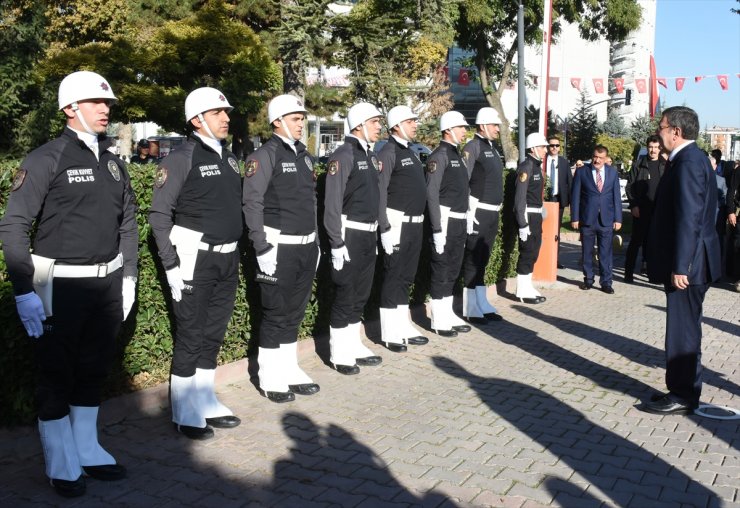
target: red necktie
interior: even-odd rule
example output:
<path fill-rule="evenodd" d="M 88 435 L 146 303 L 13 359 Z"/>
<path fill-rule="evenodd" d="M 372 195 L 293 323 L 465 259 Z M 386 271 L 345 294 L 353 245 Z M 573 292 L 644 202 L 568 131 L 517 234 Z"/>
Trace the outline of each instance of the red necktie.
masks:
<path fill-rule="evenodd" d="M 603 181 L 599 170 L 596 170 L 596 185 L 599 192 L 601 193 L 603 188 Z"/>

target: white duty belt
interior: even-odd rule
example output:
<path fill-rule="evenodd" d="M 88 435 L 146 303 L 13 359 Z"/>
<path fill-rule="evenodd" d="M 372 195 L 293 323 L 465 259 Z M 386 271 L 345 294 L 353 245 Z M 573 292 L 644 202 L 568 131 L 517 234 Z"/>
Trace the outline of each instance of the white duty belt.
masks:
<path fill-rule="evenodd" d="M 500 211 L 502 205 L 500 204 L 496 205 L 479 202 L 478 203 L 476 208 L 481 209 L 493 211 L 497 212 Z"/>
<path fill-rule="evenodd" d="M 223 253 L 230 253 L 235 251 L 237 247 L 238 242 L 234 242 L 223 244 L 217 245 L 213 245 L 203 242 L 199 242 L 198 248 L 205 251 Z"/>
<path fill-rule="evenodd" d="M 346 228 L 352 229 L 369 232 L 376 232 L 378 227 L 378 222 L 376 221 L 369 223 L 365 223 L 356 221 L 348 220 L 343 220 L 343 226 Z"/>
<path fill-rule="evenodd" d="M 412 216 L 408 215 L 404 215 L 402 219 L 402 222 L 415 223 L 422 223 L 424 220 L 424 216 L 423 214 L 421 215 L 416 215 Z"/>
<path fill-rule="evenodd" d="M 53 274 L 53 278 L 104 278 L 117 270 L 123 266 L 123 257 L 120 252 L 114 259 L 106 263 L 100 263 L 92 265 L 63 265 L 58 263 L 54 265 Z"/>
<path fill-rule="evenodd" d="M 528 213 L 533 213 L 542 214 L 543 208 L 541 207 L 526 207 L 525 212 Z"/>
<path fill-rule="evenodd" d="M 451 211 L 447 214 L 449 218 L 460 219 L 466 219 L 467 217 L 467 212 L 457 212 Z"/>
<path fill-rule="evenodd" d="M 316 238 L 316 234 L 317 233 L 313 232 L 307 235 L 295 235 L 279 234 L 278 241 L 279 244 L 283 244 L 302 245 L 309 244 L 314 242 Z"/>

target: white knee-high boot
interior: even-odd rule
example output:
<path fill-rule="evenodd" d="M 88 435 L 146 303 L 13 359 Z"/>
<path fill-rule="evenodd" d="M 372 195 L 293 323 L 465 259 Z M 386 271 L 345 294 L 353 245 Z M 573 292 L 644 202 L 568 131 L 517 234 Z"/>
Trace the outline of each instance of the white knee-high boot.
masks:
<path fill-rule="evenodd" d="M 233 415 L 233 412 L 219 401 L 215 393 L 215 369 L 204 369 L 196 368 L 195 379 L 195 386 L 197 397 L 197 404 L 199 411 L 203 414 L 204 418 L 214 418 Z"/>
<path fill-rule="evenodd" d="M 82 475 L 82 471 L 69 416 L 65 416 L 60 419 L 43 421 L 39 420 L 38 425 L 44 456 L 47 476 L 51 479 L 56 479 L 70 481 L 75 481 Z"/>
<path fill-rule="evenodd" d="M 262 348 L 260 347 L 258 351 L 258 360 L 259 370 L 258 374 L 260 387 L 264 392 L 289 392 L 287 371 L 288 367 L 285 363 L 282 357 L 283 353 L 280 348 Z"/>
<path fill-rule="evenodd" d="M 183 377 L 172 374 L 170 384 L 170 394 L 172 410 L 172 418 L 173 422 L 179 425 L 202 428 L 206 427 L 205 417 L 197 406 L 197 394 L 195 382 L 195 376 Z"/>
<path fill-rule="evenodd" d="M 97 419 L 99 407 L 70 406 L 70 420 L 75 443 L 78 453 L 79 461 L 81 466 L 111 465 L 116 464 L 116 460 L 99 444 L 97 436 Z"/>

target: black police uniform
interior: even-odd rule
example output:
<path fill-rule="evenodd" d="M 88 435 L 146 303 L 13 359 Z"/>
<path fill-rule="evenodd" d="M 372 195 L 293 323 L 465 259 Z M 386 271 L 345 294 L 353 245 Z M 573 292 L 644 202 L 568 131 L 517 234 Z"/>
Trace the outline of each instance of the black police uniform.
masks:
<path fill-rule="evenodd" d="M 454 285 L 460 273 L 467 232 L 467 225 L 465 217 L 468 207 L 469 188 L 468 183 L 468 174 L 464 159 L 456 146 L 443 140 L 426 161 L 427 204 L 432 233 L 443 232 L 441 207 L 448 207 L 450 212 L 446 226 L 446 243 L 442 254 L 436 253 L 432 239 L 431 270 L 431 286 L 430 291 L 432 299 L 437 300 L 452 296 Z"/>
<path fill-rule="evenodd" d="M 261 348 L 274 349 L 297 341 L 298 328 L 303 319 L 306 306 L 309 300 L 318 257 L 318 246 L 316 238 L 316 201 L 313 159 L 301 142 L 294 142 L 295 150 L 282 138 L 274 134 L 269 140 L 248 157 L 243 189 L 243 214 L 256 254 L 261 255 L 278 246 L 276 271 L 273 277 L 258 273 L 262 299 L 263 317 L 259 333 L 259 344 Z M 279 245 L 273 245 L 268 241 L 266 227 L 280 232 Z"/>
<path fill-rule="evenodd" d="M 343 145 L 333 152 L 328 162 L 326 182 L 324 222 L 332 250 L 347 246 L 350 261 L 344 263 L 342 270 L 332 269 L 332 279 L 337 289 L 331 311 L 330 322 L 332 328 L 344 328 L 351 324 L 359 323 L 372 286 L 377 252 L 377 225 L 379 202 L 378 174 L 380 169 L 376 155 L 356 137 L 347 135 Z"/>
<path fill-rule="evenodd" d="M 137 275 L 138 233 L 135 217 L 135 199 L 124 163 L 107 149 L 114 143 L 103 136 L 98 137 L 99 160 L 72 129 L 66 127 L 61 136 L 30 153 L 22 163 L 16 176 L 5 215 L 0 223 L 0 235 L 10 278 L 16 295 L 31 293 L 34 269 L 29 249 L 29 232 L 35 219 L 37 226 L 33 248 L 34 254 L 55 259 L 57 268 L 64 265 L 85 266 L 109 263 L 122 253 L 124 267 L 106 274 L 106 269 L 95 270 L 96 275 L 84 277 L 54 277 L 51 315 L 44 321 L 44 334 L 36 341 L 39 372 L 37 398 L 40 420 L 56 420 L 68 414 L 71 406 L 99 406 L 100 388 L 108 372 L 115 339 L 122 323 L 122 277 Z"/>
<path fill-rule="evenodd" d="M 183 274 L 185 289 L 179 302 L 173 302 L 175 321 L 175 338 L 171 374 L 183 377 L 193 376 L 197 369 L 216 369 L 218 355 L 233 310 L 238 282 L 239 254 L 236 243 L 242 235 L 241 202 L 241 177 L 236 157 L 223 147 L 221 155 L 194 134 L 159 163 L 149 218 L 164 269 L 169 270 L 182 264 L 169 236 L 174 225 L 203 234 L 198 244 L 193 275 Z"/>
<path fill-rule="evenodd" d="M 465 253 L 463 265 L 463 275 L 465 288 L 473 288 L 484 285 L 485 270 L 489 260 L 491 251 L 496 239 L 499 221 L 499 212 L 503 199 L 503 166 L 501 157 L 490 141 L 477 134 L 474 138 L 466 144 L 463 150 L 470 177 L 470 196 L 479 200 L 475 212 L 475 218 L 478 223 L 473 225 L 473 233 L 468 235 L 465 246 Z"/>
<path fill-rule="evenodd" d="M 531 274 L 538 256 L 542 240 L 542 221 L 543 191 L 544 179 L 542 173 L 541 162 L 528 153 L 525 160 L 518 165 L 517 172 L 517 177 L 515 185 L 515 204 L 514 211 L 519 229 L 529 226 L 530 234 L 525 241 L 519 240 L 519 256 L 516 269 L 517 274 L 524 275 Z"/>
<path fill-rule="evenodd" d="M 423 236 L 423 215 L 426 204 L 426 184 L 424 176 L 424 165 L 409 147 L 408 142 L 402 143 L 392 135 L 378 155 L 382 170 L 379 176 L 380 195 L 379 226 L 381 232 L 389 231 L 391 226 L 388 216 L 388 210 L 402 213 L 403 219 L 400 234 L 400 243 L 394 247 L 393 255 L 384 254 L 384 272 L 380 295 L 380 307 L 391 309 L 408 304 L 410 286 L 413 282 L 417 271 Z"/>
<path fill-rule="evenodd" d="M 665 159 L 659 156 L 654 162 L 647 157 L 642 157 L 638 160 L 630 174 L 625 190 L 629 203 L 629 208 L 639 207 L 639 217 L 632 217 L 633 227 L 629 245 L 626 253 L 625 266 L 625 280 L 632 279 L 639 249 L 643 247 L 643 258 L 645 258 L 645 249 L 647 242 L 647 234 L 650 228 L 657 188 L 665 167 Z"/>

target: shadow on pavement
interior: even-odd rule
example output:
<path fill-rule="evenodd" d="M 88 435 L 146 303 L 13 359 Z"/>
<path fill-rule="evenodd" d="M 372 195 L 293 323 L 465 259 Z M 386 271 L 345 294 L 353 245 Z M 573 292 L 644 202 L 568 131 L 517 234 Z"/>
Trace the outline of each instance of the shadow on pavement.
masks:
<path fill-rule="evenodd" d="M 466 380 L 482 401 L 494 412 L 566 464 L 607 497 L 609 506 L 641 506 L 654 508 L 666 506 L 717 506 L 719 501 L 716 494 L 657 456 L 616 434 L 589 421 L 586 416 L 543 391 L 509 379 L 481 377 L 473 374 L 457 363 L 447 358 L 436 356 L 432 358 L 435 366 L 451 376 Z M 592 492 L 583 492 L 586 487 L 551 476 L 545 478 L 544 485 L 556 499 L 561 499 L 560 506 L 590 506 L 587 501 L 595 501 Z"/>

